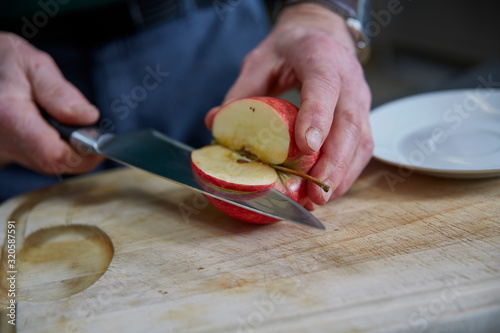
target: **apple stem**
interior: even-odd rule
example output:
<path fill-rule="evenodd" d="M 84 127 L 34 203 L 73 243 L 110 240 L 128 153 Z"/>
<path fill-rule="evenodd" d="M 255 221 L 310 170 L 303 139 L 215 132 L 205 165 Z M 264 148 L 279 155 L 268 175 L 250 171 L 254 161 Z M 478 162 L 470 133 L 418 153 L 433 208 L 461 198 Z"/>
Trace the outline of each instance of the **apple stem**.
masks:
<path fill-rule="evenodd" d="M 323 191 L 327 192 L 330 190 L 330 186 L 324 183 L 318 179 L 302 172 L 291 169 L 278 165 L 270 165 L 274 168 L 279 171 L 286 173 L 292 174 L 300 177 L 317 185 L 321 187 Z"/>

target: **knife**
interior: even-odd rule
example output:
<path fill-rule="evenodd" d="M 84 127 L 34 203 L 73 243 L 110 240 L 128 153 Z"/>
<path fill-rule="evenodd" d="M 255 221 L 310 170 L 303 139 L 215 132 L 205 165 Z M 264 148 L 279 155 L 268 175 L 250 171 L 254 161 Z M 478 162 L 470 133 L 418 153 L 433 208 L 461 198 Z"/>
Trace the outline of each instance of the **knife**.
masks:
<path fill-rule="evenodd" d="M 191 162 L 191 153 L 193 148 L 169 137 L 156 130 L 148 129 L 128 134 L 116 135 L 107 133 L 96 127 L 78 127 L 63 125 L 48 116 L 44 113 L 45 118 L 76 151 L 102 155 L 107 158 L 128 166 L 138 168 L 162 177 L 191 189 L 258 213 L 275 218 L 325 230 L 324 225 L 307 210 L 299 204 L 274 188 L 255 193 L 242 194 L 222 191 L 215 188 L 204 186 L 192 171 Z"/>

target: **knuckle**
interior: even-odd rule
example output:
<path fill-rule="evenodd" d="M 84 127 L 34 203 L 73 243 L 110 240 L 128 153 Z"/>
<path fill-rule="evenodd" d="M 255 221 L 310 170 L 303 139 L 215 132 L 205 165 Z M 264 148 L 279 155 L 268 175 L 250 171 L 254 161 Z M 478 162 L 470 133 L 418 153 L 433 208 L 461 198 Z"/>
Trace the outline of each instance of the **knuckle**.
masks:
<path fill-rule="evenodd" d="M 320 75 L 318 75 L 316 79 L 327 88 L 330 89 L 340 90 L 341 83 L 341 79 L 340 76 L 337 71 L 331 69 L 333 68 L 330 67 L 325 65 L 323 66 L 319 66 L 318 65 L 317 70 Z"/>
<path fill-rule="evenodd" d="M 48 151 L 46 150 L 41 152 L 41 154 L 36 158 L 36 162 L 41 172 L 48 174 L 54 174 L 58 173 L 58 168 L 62 168 L 64 165 L 64 158 L 62 152 L 58 151 Z"/>
<path fill-rule="evenodd" d="M 344 112 L 343 117 L 343 125 L 342 125 L 350 136 L 354 138 L 358 138 L 361 137 L 362 130 L 362 126 L 361 122 L 357 113 L 351 112 Z"/>
<path fill-rule="evenodd" d="M 336 55 L 334 43 L 329 35 L 323 32 L 315 32 L 313 33 L 308 33 L 300 37 L 297 44 L 301 46 L 301 51 L 299 54 L 301 57 L 303 62 L 310 67 L 314 67 L 321 63 L 328 62 L 336 61 L 335 56 Z"/>
<path fill-rule="evenodd" d="M 318 50 L 318 45 L 331 47 L 332 42 L 332 38 L 325 32 L 319 31 L 312 32 L 305 33 L 305 34 L 299 38 L 299 45 L 302 45 L 304 50 Z"/>
<path fill-rule="evenodd" d="M 350 165 L 350 162 L 347 157 L 348 156 L 343 155 L 336 157 L 333 161 L 334 169 L 338 172 L 340 171 L 341 174 L 343 174 L 348 170 Z"/>
<path fill-rule="evenodd" d="M 0 32 L 0 45 L 1 59 L 5 59 L 10 56 L 12 57 L 16 55 L 16 50 L 20 47 L 25 43 L 24 39 L 17 35 L 13 33 L 9 32 Z"/>
<path fill-rule="evenodd" d="M 349 68 L 350 72 L 356 74 L 354 75 L 360 76 L 362 77 L 364 73 L 362 65 L 356 57 L 347 57 L 347 62 L 346 66 Z"/>
<path fill-rule="evenodd" d="M 318 105 L 319 110 L 326 110 L 332 113 L 335 106 L 331 104 L 332 100 L 324 97 L 329 96 L 333 96 L 338 94 L 341 90 L 341 81 L 340 77 L 336 71 L 331 71 L 331 68 L 321 70 L 321 67 L 317 67 L 318 73 L 314 78 L 315 94 L 310 96 L 306 96 L 302 97 L 302 102 L 310 103 L 313 105 Z"/>
<path fill-rule="evenodd" d="M 32 64 L 35 69 L 37 69 L 43 66 L 55 65 L 55 62 L 53 58 L 49 54 L 44 51 L 36 49 L 34 52 L 32 59 Z"/>
<path fill-rule="evenodd" d="M 66 174 L 73 173 L 76 167 L 81 163 L 81 158 L 75 162 L 75 158 L 72 156 L 71 152 L 61 147 L 53 149 L 41 149 L 40 154 L 37 158 L 37 164 L 39 168 L 43 173 L 50 174 Z"/>
<path fill-rule="evenodd" d="M 371 135 L 366 138 L 362 140 L 360 145 L 362 150 L 368 154 L 370 156 L 372 156 L 374 151 L 375 146 L 374 141 Z"/>
<path fill-rule="evenodd" d="M 28 67 L 28 71 L 35 76 L 39 73 L 50 73 L 59 72 L 58 66 L 52 56 L 44 51 L 36 49 L 32 49 L 32 54 L 29 58 Z"/>
<path fill-rule="evenodd" d="M 255 48 L 245 55 L 242 61 L 242 69 L 252 69 L 258 66 L 260 62 L 260 59 L 262 59 L 264 52 L 259 48 Z"/>
<path fill-rule="evenodd" d="M 345 55 L 342 59 L 341 73 L 344 80 L 349 80 L 355 82 L 358 84 L 364 83 L 368 87 L 365 81 L 364 74 L 364 69 L 359 61 L 356 56 Z"/>
<path fill-rule="evenodd" d="M 36 162 L 40 171 L 43 173 L 48 174 L 53 174 L 57 173 L 56 170 L 56 165 L 54 160 L 53 160 L 48 156 L 42 155 L 41 157 L 40 155 Z"/>

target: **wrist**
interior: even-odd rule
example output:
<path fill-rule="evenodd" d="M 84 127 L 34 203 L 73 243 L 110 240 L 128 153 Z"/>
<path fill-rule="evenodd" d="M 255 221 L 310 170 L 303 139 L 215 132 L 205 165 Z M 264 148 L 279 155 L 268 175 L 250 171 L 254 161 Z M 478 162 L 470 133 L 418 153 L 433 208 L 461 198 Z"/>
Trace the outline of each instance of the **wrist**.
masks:
<path fill-rule="evenodd" d="M 357 56 L 361 63 L 366 63 L 370 54 L 370 48 L 369 41 L 363 30 L 362 23 L 358 17 L 358 1 L 360 4 L 359 10 L 362 17 L 365 10 L 366 1 L 362 0 L 281 0 L 281 13 L 295 7 L 302 7 L 302 15 L 308 11 L 310 15 L 315 7 L 317 12 L 312 14 L 320 17 L 320 13 L 324 14 L 328 12 L 332 13 L 331 17 L 337 16 L 335 20 L 331 21 L 336 23 L 329 26 L 333 30 L 338 31 L 339 29 L 338 23 L 340 18 L 346 30 L 349 34 L 355 47 Z M 305 10 L 309 5 L 309 10 Z"/>
<path fill-rule="evenodd" d="M 312 3 L 298 3 L 291 6 L 287 6 L 282 8 L 277 18 L 276 25 L 277 26 L 287 29 L 289 34 L 303 35 L 311 32 L 311 31 L 324 33 L 337 41 L 341 45 L 342 45 L 351 53 L 356 54 L 355 44 L 354 43 L 345 21 L 340 15 L 320 5 Z"/>
<path fill-rule="evenodd" d="M 297 4 L 309 3 L 313 3 L 324 7 L 338 14 L 345 19 L 352 17 L 357 18 L 357 12 L 358 0 L 281 0 L 281 4 L 282 8 L 285 7 Z"/>

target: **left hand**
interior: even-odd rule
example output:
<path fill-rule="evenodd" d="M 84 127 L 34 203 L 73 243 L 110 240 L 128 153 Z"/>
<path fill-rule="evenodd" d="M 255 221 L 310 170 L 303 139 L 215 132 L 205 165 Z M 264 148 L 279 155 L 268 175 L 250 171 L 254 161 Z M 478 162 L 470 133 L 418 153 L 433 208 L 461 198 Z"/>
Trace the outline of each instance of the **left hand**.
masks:
<path fill-rule="evenodd" d="M 295 125 L 295 138 L 297 146 L 305 154 L 313 154 L 320 150 L 320 156 L 314 167 L 310 170 L 310 175 L 321 180 L 331 186 L 331 190 L 326 193 L 314 184 L 308 184 L 307 192 L 309 200 L 305 206 L 309 209 L 314 209 L 316 205 L 321 205 L 342 195 L 349 189 L 371 158 L 373 151 L 373 143 L 369 122 L 369 113 L 371 101 L 371 94 L 364 77 L 362 68 L 357 58 L 354 44 L 342 17 L 324 7 L 314 4 L 298 4 L 283 9 L 271 33 L 253 50 L 244 59 L 239 77 L 227 94 L 223 103 L 239 98 L 257 96 L 279 95 L 294 87 L 300 88 L 301 98 L 301 105 Z M 206 116 L 207 127 L 211 128 L 213 117 L 218 108 L 214 108 Z"/>

